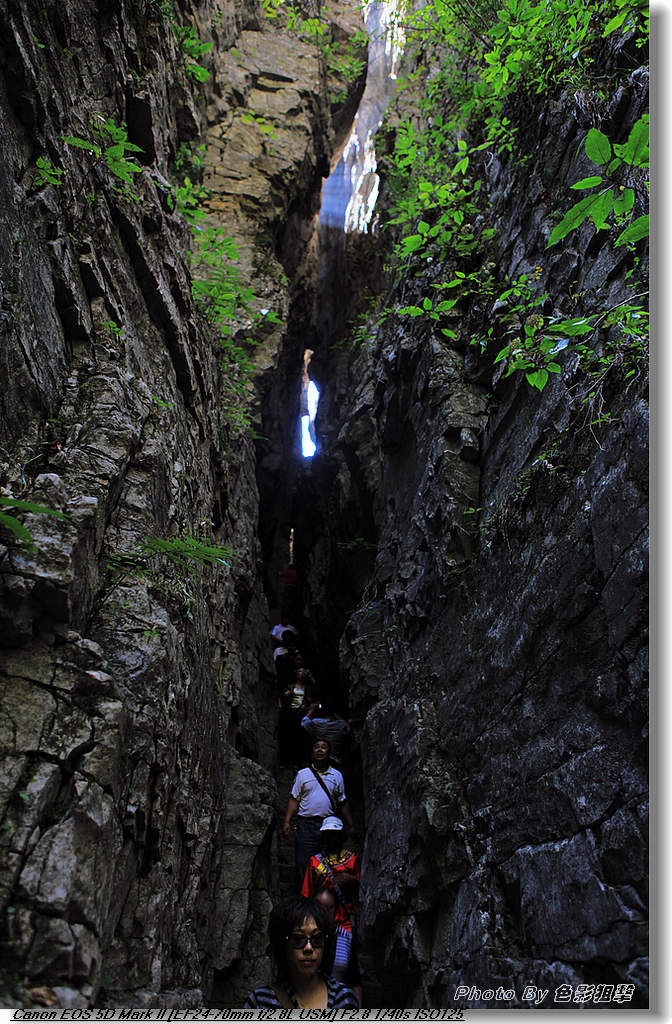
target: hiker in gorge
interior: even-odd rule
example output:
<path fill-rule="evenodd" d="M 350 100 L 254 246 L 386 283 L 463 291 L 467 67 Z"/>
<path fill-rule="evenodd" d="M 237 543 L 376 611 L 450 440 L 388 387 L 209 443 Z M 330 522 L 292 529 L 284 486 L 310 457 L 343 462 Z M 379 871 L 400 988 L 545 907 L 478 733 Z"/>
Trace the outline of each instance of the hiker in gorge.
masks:
<path fill-rule="evenodd" d="M 355 993 L 331 975 L 335 948 L 336 928 L 331 912 L 317 900 L 300 897 L 284 898 L 272 911 L 269 920 L 269 938 L 275 973 L 273 985 L 260 987 L 249 994 L 243 1008 L 327 1009 L 359 1008 L 359 1002 Z"/>
<path fill-rule="evenodd" d="M 283 689 L 280 701 L 280 720 L 279 724 L 280 740 L 280 764 L 286 766 L 303 764 L 305 760 L 304 752 L 306 735 L 301 728 L 302 718 L 311 704 L 315 701 L 318 695 L 318 685 L 310 671 L 304 667 L 302 655 L 298 652 L 294 653 L 291 671 Z M 279 683 L 281 678 L 278 674 Z"/>
<path fill-rule="evenodd" d="M 304 702 L 308 708 L 312 703 L 321 701 L 321 688 L 310 669 L 305 666 L 303 656 L 300 651 L 296 650 L 294 654 L 295 685 L 304 692 L 305 698 Z"/>
<path fill-rule="evenodd" d="M 361 1005 L 362 991 L 356 946 L 355 907 L 360 881 L 360 863 L 357 854 L 346 847 L 342 820 L 334 815 L 324 819 L 320 829 L 321 850 L 310 858 L 304 878 L 301 893 L 304 897 L 318 896 L 321 902 L 332 902 L 334 918 L 337 929 L 335 957 L 332 974 L 355 990 Z"/>
<path fill-rule="evenodd" d="M 351 836 L 354 831 L 350 809 L 345 792 L 343 776 L 340 771 L 330 765 L 330 746 L 327 740 L 316 740 L 312 745 L 312 765 L 298 770 L 292 785 L 282 828 L 283 837 L 289 838 L 291 819 L 297 814 L 297 823 L 295 839 L 295 860 L 298 890 L 302 887 L 307 865 L 312 855 L 320 851 L 322 840 L 320 831 L 323 820 L 332 815 L 341 817 L 347 823 Z"/>
<path fill-rule="evenodd" d="M 270 631 L 270 637 L 275 647 L 283 641 L 292 638 L 298 644 L 299 636 L 299 631 L 290 623 L 288 615 L 285 612 L 281 612 L 280 619 L 280 623 L 276 624 Z"/>
<path fill-rule="evenodd" d="M 279 638 L 275 638 L 271 632 L 274 643 L 273 656 L 275 669 L 279 685 L 284 689 L 294 677 L 294 664 L 296 655 L 298 651 L 298 634 L 292 630 L 283 630 Z"/>
<path fill-rule="evenodd" d="M 301 728 L 314 739 L 326 739 L 330 744 L 330 759 L 335 766 L 342 770 L 342 764 L 350 735 L 350 724 L 336 713 L 332 699 L 326 696 L 321 703 L 313 702 L 304 716 L 301 720 Z"/>

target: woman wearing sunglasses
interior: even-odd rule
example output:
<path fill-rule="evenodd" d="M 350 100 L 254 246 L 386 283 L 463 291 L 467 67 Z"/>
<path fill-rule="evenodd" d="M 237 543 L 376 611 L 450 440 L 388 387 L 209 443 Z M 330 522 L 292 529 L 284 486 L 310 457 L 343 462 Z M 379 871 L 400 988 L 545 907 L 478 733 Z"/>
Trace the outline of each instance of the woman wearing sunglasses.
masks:
<path fill-rule="evenodd" d="M 360 1008 L 357 998 L 352 990 L 330 976 L 335 948 L 335 924 L 329 911 L 314 898 L 290 897 L 281 901 L 271 912 L 269 924 L 269 936 L 276 977 L 273 985 L 256 988 L 247 998 L 243 1008 L 312 1008 L 321 1009 Z"/>

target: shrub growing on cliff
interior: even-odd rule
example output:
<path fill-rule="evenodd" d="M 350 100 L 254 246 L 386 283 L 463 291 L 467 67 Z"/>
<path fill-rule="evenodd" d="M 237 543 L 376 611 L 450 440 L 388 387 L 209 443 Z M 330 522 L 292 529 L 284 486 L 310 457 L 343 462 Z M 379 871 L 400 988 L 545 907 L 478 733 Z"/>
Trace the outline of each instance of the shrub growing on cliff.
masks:
<path fill-rule="evenodd" d="M 49 160 L 43 157 L 38 157 L 36 161 L 36 168 L 34 174 L 34 183 L 37 187 L 54 186 L 60 186 L 62 182 L 63 169 L 54 167 Z"/>
<path fill-rule="evenodd" d="M 207 568 L 230 567 L 235 554 L 232 548 L 213 544 L 199 538 L 184 535 L 170 538 L 146 537 L 136 551 L 114 552 L 108 555 L 104 580 L 94 602 L 91 614 L 92 619 L 96 617 L 115 591 L 120 587 L 133 581 L 144 580 L 167 595 L 177 598 L 182 605 L 186 618 L 193 619 L 196 601 L 186 585 L 190 576 Z"/>
<path fill-rule="evenodd" d="M 534 3 L 529 0 L 499 0 L 495 4 L 478 0 L 432 0 L 420 10 L 404 15 L 406 37 L 416 49 L 415 69 L 408 75 L 408 85 L 421 78 L 419 100 L 424 128 L 408 116 L 395 125 L 394 146 L 385 163 L 390 213 L 386 223 L 396 236 L 394 271 L 398 277 L 417 274 L 414 301 L 396 310 L 396 314 L 429 321 L 448 339 L 457 340 L 458 334 L 448 319 L 459 307 L 468 316 L 475 304 L 491 308 L 487 336 L 469 339 L 483 348 L 497 344 L 495 363 L 506 363 L 505 375 L 522 371 L 531 387 L 542 390 L 552 375 L 561 373 L 557 355 L 566 347 L 590 364 L 590 374 L 602 373 L 607 366 L 622 365 L 627 378 L 633 372 L 633 360 L 644 352 L 647 316 L 641 300 L 645 293 L 635 285 L 633 298 L 609 310 L 584 315 L 579 296 L 573 297 L 573 309 L 549 315 L 543 311 L 547 296 L 537 294 L 531 278 L 500 284 L 499 291 L 487 283 L 481 272 L 490 257 L 488 246 L 493 233 L 481 180 L 484 164 L 511 154 L 510 168 L 526 156 L 518 150 L 515 125 L 506 117 L 535 94 L 590 87 L 592 98 L 603 96 L 604 81 L 591 83 L 591 74 L 604 37 L 619 31 L 635 33 L 638 47 L 645 43 L 646 11 L 640 0 L 588 0 L 580 5 L 571 0 Z M 596 127 L 586 136 L 586 155 L 598 165 L 600 172 L 575 183 L 574 188 L 589 193 L 562 217 L 548 239 L 551 247 L 591 217 L 597 231 L 607 226 L 617 228 L 616 245 L 632 245 L 647 235 L 648 116 L 637 122 L 625 144 L 614 144 Z M 432 266 L 452 265 L 451 280 L 437 280 Z M 439 296 L 428 294 L 429 289 L 439 289 Z"/>
<path fill-rule="evenodd" d="M 265 16 L 271 19 L 281 19 L 289 31 L 295 33 L 299 37 L 314 44 L 324 60 L 327 74 L 339 79 L 344 85 L 338 92 L 329 95 L 330 103 L 339 103 L 347 97 L 348 87 L 354 84 L 364 72 L 367 66 L 366 52 L 368 43 L 368 33 L 359 29 L 345 38 L 335 37 L 330 20 L 321 12 L 316 15 L 308 14 L 300 3 L 283 0 L 261 0 Z"/>
<path fill-rule="evenodd" d="M 171 26 L 181 49 L 185 57 L 185 68 L 188 74 L 199 82 L 204 82 L 210 77 L 210 73 L 197 61 L 212 49 L 213 42 L 204 43 L 197 37 L 193 26 L 181 26 L 173 21 Z"/>
<path fill-rule="evenodd" d="M 589 176 L 570 186 L 576 190 L 593 190 L 584 199 L 572 206 L 552 232 L 547 243 L 548 248 L 555 245 L 589 218 L 593 220 L 596 232 L 606 227 L 611 216 L 623 229 L 615 242 L 616 246 L 634 243 L 649 235 L 649 213 L 631 219 L 637 196 L 639 207 L 648 203 L 648 178 L 645 173 L 649 165 L 649 118 L 646 114 L 636 122 L 625 144 L 612 146 L 610 141 L 599 129 L 591 128 L 585 140 L 585 152 L 591 161 L 604 168 L 603 174 Z"/>
<path fill-rule="evenodd" d="M 94 156 L 95 160 L 88 173 L 90 174 L 97 164 L 104 164 L 116 182 L 113 187 L 127 199 L 134 200 L 138 198 L 129 188 L 133 181 L 133 175 L 141 172 L 142 168 L 127 157 L 128 153 L 142 152 L 141 147 L 129 141 L 126 124 L 117 125 L 112 117 L 106 119 L 96 114 L 90 118 L 90 127 L 93 138 L 84 138 L 77 136 L 62 136 L 62 141 L 74 148 L 86 151 Z"/>
<path fill-rule="evenodd" d="M 125 571 L 130 568 L 144 570 L 156 558 L 161 557 L 190 572 L 198 566 L 213 565 L 222 565 L 229 566 L 234 553 L 231 548 L 211 544 L 202 540 L 188 536 L 172 538 L 149 537 L 142 541 L 139 552 L 109 555 L 108 566 L 116 570 L 119 566 Z"/>
<path fill-rule="evenodd" d="M 195 29 L 192 25 L 181 25 L 177 19 L 172 0 L 163 0 L 160 6 L 161 13 L 166 17 L 180 49 L 184 57 L 185 68 L 188 75 L 200 83 L 210 78 L 210 73 L 198 61 L 214 47 L 212 42 L 203 42 L 197 35 Z"/>
<path fill-rule="evenodd" d="M 237 430 L 249 431 L 251 424 L 249 407 L 252 396 L 250 379 L 254 371 L 254 365 L 249 353 L 257 341 L 246 331 L 244 338 L 240 338 L 243 317 L 249 329 L 263 320 L 267 323 L 278 323 L 278 317 L 269 309 L 255 313 L 254 308 L 258 303 L 254 290 L 245 283 L 238 265 L 238 251 L 234 240 L 221 229 L 206 224 L 206 212 L 207 190 L 185 177 L 182 183 L 175 186 L 175 204 L 188 223 L 194 244 L 188 258 L 192 269 L 191 291 L 199 311 L 206 317 L 216 330 L 222 351 L 223 407 L 226 421 Z"/>

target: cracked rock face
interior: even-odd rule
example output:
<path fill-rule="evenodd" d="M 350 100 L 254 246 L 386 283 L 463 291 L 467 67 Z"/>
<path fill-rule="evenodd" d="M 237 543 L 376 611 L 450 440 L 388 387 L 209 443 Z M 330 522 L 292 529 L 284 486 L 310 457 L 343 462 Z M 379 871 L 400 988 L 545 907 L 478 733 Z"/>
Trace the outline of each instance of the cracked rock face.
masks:
<path fill-rule="evenodd" d="M 62 512 L 65 520 L 32 511 L 20 516 L 35 549 L 4 533 L 0 554 L 0 903 L 3 1005 L 235 1006 L 267 972 L 265 930 L 273 879 L 275 708 L 260 569 L 254 450 L 228 418 L 218 342 L 193 305 L 186 254 L 192 239 L 168 194 L 179 148 L 205 140 L 209 222 L 236 242 L 242 279 L 255 285 L 254 312 L 268 308 L 293 327 L 261 323 L 255 353 L 266 420 L 277 429 L 259 461 L 272 484 L 281 461 L 291 388 L 299 376 L 313 269 L 309 254 L 319 181 L 340 138 L 330 124 L 323 71 L 314 49 L 264 25 L 248 3 L 175 4 L 179 18 L 215 45 L 207 59 L 211 80 L 195 92 L 174 34 L 157 5 L 69 0 L 54 7 L 12 0 L 0 9 L 0 358 L 6 387 L 0 396 L 0 485 L 7 493 Z M 551 384 L 540 397 L 418 326 L 380 332 L 356 361 L 322 355 L 325 454 L 314 475 L 320 508 L 306 585 L 316 622 L 347 621 L 340 648 L 354 723 L 362 743 L 367 820 L 362 919 L 373 1006 L 452 1006 L 457 985 L 513 988 L 631 982 L 646 1003 L 646 394 L 639 377 L 612 400 L 612 423 L 596 433 L 580 425 L 581 410 L 567 392 L 585 385 L 576 366 L 565 366 L 567 390 Z M 486 178 L 503 275 L 540 265 L 554 302 L 581 286 L 599 308 L 624 294 L 624 258 L 584 237 L 546 259 L 539 197 L 582 176 L 572 162 L 586 115 L 568 100 L 538 112 L 532 171 L 491 164 Z M 126 123 L 130 140 L 142 148 L 130 202 L 104 167 L 62 142 L 62 135 L 89 136 L 92 116 Z M 147 540 L 186 535 L 233 549 L 226 562 L 192 568 L 146 554 Z M 611 119 L 625 131 L 643 109 L 645 81 L 639 73 L 615 99 Z M 40 155 L 65 172 L 60 186 L 35 179 Z M 296 275 L 292 294 L 282 268 Z"/>
<path fill-rule="evenodd" d="M 267 969 L 264 938 L 272 884 L 270 852 L 274 812 L 275 707 L 267 641 L 268 611 L 258 575 L 257 504 L 253 444 L 230 423 L 217 340 L 192 300 L 187 259 L 191 235 L 169 196 L 177 154 L 205 139 L 211 222 L 238 243 L 242 279 L 257 288 L 258 303 L 286 315 L 288 287 L 274 254 L 275 237 L 291 206 L 310 206 L 331 152 L 330 116 L 316 51 L 269 29 L 247 3 L 205 3 L 195 15 L 177 2 L 172 15 L 213 46 L 208 84 L 195 89 L 168 18 L 156 4 L 71 2 L 53 6 L 9 2 L 0 13 L 3 79 L 0 94 L 0 262 L 3 393 L 0 405 L 0 483 L 4 492 L 63 513 L 60 519 L 35 511 L 20 516 L 33 548 L 4 533 L 0 556 L 0 781 L 2 870 L 0 888 L 3 1006 L 200 1006 L 208 999 L 234 1006 Z M 109 116 L 141 147 L 130 200 L 102 161 L 62 141 L 63 135 L 87 138 Z M 186 537 L 232 549 L 224 563 L 194 565 L 147 554 L 147 540 Z M 262 332 L 258 359 L 272 366 L 282 327 Z M 64 174 L 60 184 L 38 180 L 35 161 L 42 155 Z"/>
<path fill-rule="evenodd" d="M 525 985 L 548 990 L 544 1006 L 552 1006 L 556 986 L 634 984 L 632 1006 L 647 1006 L 647 414 L 645 370 L 607 394 L 610 424 L 590 427 L 583 370 L 570 358 L 563 363 L 563 381 L 551 380 L 541 395 L 515 377 L 498 381 L 498 367 L 483 366 L 468 345 L 449 345 L 428 326 L 398 318 L 372 331 L 344 374 L 341 361 L 332 394 L 323 396 L 323 459 L 332 465 L 324 531 L 337 539 L 355 502 L 374 517 L 375 552 L 360 602 L 341 636 L 341 673 L 350 695 L 350 714 L 361 737 L 367 828 L 362 880 L 363 949 L 374 982 L 371 1006 L 496 1007 L 495 997 L 456 996 L 458 986 L 516 991 L 506 1006 L 522 1006 Z M 571 308 L 567 289 L 587 294 L 591 309 L 607 309 L 628 297 L 626 257 L 586 226 L 577 242 L 547 253 L 541 188 L 566 189 L 585 172 L 576 155 L 579 137 L 591 126 L 570 96 L 537 112 L 526 129 L 532 161 L 523 169 L 492 164 L 487 173 L 489 215 L 497 226 L 494 266 L 509 279 L 536 267 L 554 308 Z M 646 108 L 646 78 L 636 72 L 605 113 L 604 130 L 623 137 Z M 391 306 L 418 300 L 409 281 L 386 299 Z M 475 299 L 463 331 L 485 334 Z M 316 573 L 312 604 L 333 607 L 338 595 L 323 596 Z M 425 284 L 448 279 L 450 267 L 427 270 Z"/>

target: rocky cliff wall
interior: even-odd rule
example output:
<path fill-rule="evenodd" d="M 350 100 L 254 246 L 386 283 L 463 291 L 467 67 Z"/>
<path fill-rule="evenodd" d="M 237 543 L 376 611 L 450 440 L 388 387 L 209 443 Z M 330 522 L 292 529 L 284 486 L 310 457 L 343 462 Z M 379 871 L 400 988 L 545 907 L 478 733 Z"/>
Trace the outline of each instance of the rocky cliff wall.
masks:
<path fill-rule="evenodd" d="M 5 1005 L 238 1006 L 244 990 L 266 977 L 265 922 L 272 888 L 275 727 L 262 576 L 271 595 L 290 524 L 299 526 L 305 605 L 323 659 L 341 642 L 342 681 L 362 746 L 367 825 L 362 918 L 370 1006 L 454 1006 L 457 983 L 486 988 L 633 981 L 638 1006 L 645 1002 L 646 799 L 645 618 L 646 380 L 610 371 L 596 403 L 586 402 L 590 379 L 573 357 L 561 356 L 563 373 L 539 395 L 466 344 L 498 317 L 485 293 L 461 304 L 455 345 L 418 321 L 390 319 L 356 355 L 318 345 L 321 319 L 329 330 L 358 304 L 357 279 L 381 287 L 379 241 L 354 240 L 338 317 L 312 307 L 316 276 L 311 247 L 319 181 L 344 131 L 330 124 L 324 70 L 313 49 L 265 23 L 248 4 L 83 3 L 54 5 L 13 2 L 0 10 L 3 61 L 0 196 L 3 391 L 0 400 L 2 493 L 64 512 L 68 520 L 22 512 L 36 551 L 4 531 L 0 567 L 2 642 L 2 992 Z M 586 169 L 576 155 L 595 108 L 584 92 L 518 108 L 527 162 L 494 161 L 487 167 L 485 208 L 496 232 L 489 255 L 497 281 L 531 270 L 559 310 L 579 292 L 590 310 L 621 302 L 633 263 L 589 228 L 551 255 L 544 252 L 554 207 Z M 263 520 L 260 539 L 253 443 L 237 429 L 235 375 L 224 369 L 218 339 L 194 307 L 187 256 L 194 239 L 171 199 L 171 174 L 179 161 L 208 187 L 208 222 L 236 241 L 240 279 L 256 293 L 234 318 L 234 342 L 255 335 L 257 458 Z M 286 462 L 295 454 L 299 382 L 306 337 L 317 346 L 314 366 L 324 387 L 318 423 L 323 448 L 310 469 Z M 141 149 L 129 199 L 105 159 L 63 143 L 62 135 L 87 137 L 110 116 Z M 646 103 L 646 72 L 634 73 L 600 114 L 610 137 L 621 140 Z M 154 542 L 187 538 L 232 549 L 221 564 L 158 556 Z M 386 302 L 406 306 L 455 268 L 411 271 Z M 213 49 L 199 58 L 212 77 L 197 86 L 174 26 L 188 26 Z M 40 157 L 64 173 L 61 183 L 35 180 Z"/>
<path fill-rule="evenodd" d="M 254 332 L 259 367 L 273 369 L 283 326 L 259 319 L 258 309 L 269 308 L 282 319 L 289 305 L 288 283 L 275 256 L 277 237 L 293 211 L 313 207 L 332 142 L 324 76 L 316 50 L 266 23 L 253 3 L 182 4 L 81 2 L 48 5 L 11 1 L 0 8 L 3 77 L 0 83 L 0 250 L 2 361 L 0 484 L 4 495 L 57 509 L 68 518 L 19 513 L 36 546 L 33 551 L 5 529 L 0 550 L 2 735 L 1 810 L 2 1005 L 199 1006 L 206 1000 L 233 1006 L 266 968 L 264 932 L 272 880 L 270 854 L 274 804 L 275 712 L 267 645 L 268 612 L 261 585 L 254 447 L 231 413 L 231 390 L 215 333 L 194 306 L 187 255 L 193 239 L 175 205 L 172 175 L 181 163 L 196 181 L 199 145 L 205 145 L 204 184 L 210 189 L 209 222 L 238 244 L 240 277 L 256 294 L 233 326 L 238 338 Z M 108 117 L 140 151 L 116 152 L 139 166 L 126 183 L 99 154 L 62 141 L 65 135 L 95 144 Z M 162 556 L 141 545 L 184 539 L 232 550 L 222 563 Z M 194 59 L 178 43 L 180 25 L 214 49 Z M 211 77 L 200 85 L 192 71 L 198 60 Z M 45 160 L 52 180 L 36 172 L 38 159 Z"/>
<path fill-rule="evenodd" d="M 575 356 L 561 355 L 562 371 L 541 394 L 468 346 L 505 312 L 476 289 L 450 323 L 458 337 L 451 344 L 430 319 L 390 318 L 369 330 L 355 357 L 338 356 L 322 409 L 325 462 L 331 460 L 330 494 L 323 496 L 332 541 L 355 505 L 374 516 L 376 536 L 359 534 L 361 549 L 376 541 L 375 564 L 341 641 L 341 670 L 362 745 L 367 828 L 363 867 L 363 942 L 372 981 L 370 1005 L 443 1007 L 531 1005 L 521 998 L 526 984 L 549 991 L 544 1006 L 549 1006 L 559 985 L 633 983 L 634 1005 L 646 1006 L 647 722 L 646 634 L 647 508 L 647 379 L 644 365 L 628 379 L 614 366 L 592 400 L 594 382 Z M 626 278 L 634 259 L 591 225 L 548 252 L 551 212 L 588 168 L 580 143 L 593 122 L 589 97 L 566 94 L 547 104 L 517 105 L 524 161 L 496 160 L 485 169 L 483 210 L 496 231 L 488 258 L 498 282 L 532 273 L 549 297 L 544 311 L 571 309 L 578 294 L 589 311 L 611 308 L 632 294 Z M 602 131 L 619 142 L 646 108 L 648 75 L 642 68 L 628 77 L 600 114 Z M 417 303 L 461 264 L 421 268 L 409 261 L 405 278 L 384 298 L 388 310 Z M 457 985 L 473 986 L 491 995 L 456 998 Z M 500 986 L 516 995 L 498 1002 L 493 993 Z"/>

